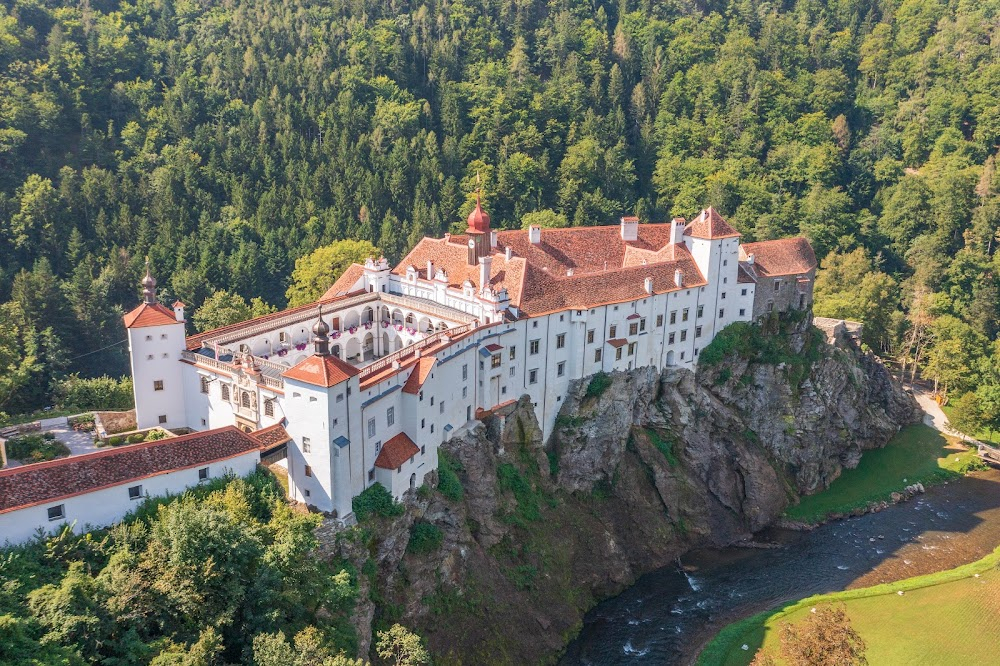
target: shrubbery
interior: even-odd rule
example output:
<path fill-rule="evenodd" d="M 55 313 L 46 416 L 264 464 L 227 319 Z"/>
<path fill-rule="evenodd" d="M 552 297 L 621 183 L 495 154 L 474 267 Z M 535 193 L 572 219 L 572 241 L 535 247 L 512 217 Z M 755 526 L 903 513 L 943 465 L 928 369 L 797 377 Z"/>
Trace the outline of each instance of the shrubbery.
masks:
<path fill-rule="evenodd" d="M 358 521 L 362 522 L 372 516 L 379 516 L 388 518 L 403 515 L 403 506 L 395 501 L 390 492 L 381 483 L 375 483 L 352 500 L 352 509 Z"/>
<path fill-rule="evenodd" d="M 435 525 L 431 523 L 423 521 L 415 521 L 411 528 L 409 541 L 407 547 L 407 551 L 414 554 L 424 554 L 432 552 L 440 548 L 443 541 L 443 533 L 441 529 Z"/>
<path fill-rule="evenodd" d="M 599 398 L 610 386 L 612 382 L 611 376 L 603 372 L 597 372 L 591 379 L 586 391 L 586 398 Z"/>
<path fill-rule="evenodd" d="M 70 451 L 62 442 L 57 441 L 51 433 L 42 434 L 26 434 L 11 438 L 6 443 L 6 449 L 8 458 L 27 464 L 46 461 L 69 455 Z"/>
<path fill-rule="evenodd" d="M 133 387 L 131 378 L 127 377 L 116 379 L 106 376 L 95 378 L 82 378 L 75 374 L 57 382 L 53 396 L 60 406 L 73 406 L 81 409 L 112 410 L 126 410 L 134 407 Z"/>
<path fill-rule="evenodd" d="M 461 501 L 463 494 L 463 488 L 456 471 L 461 468 L 459 463 L 451 458 L 444 450 L 439 449 L 438 454 L 438 489 L 444 497 L 454 502 Z"/>

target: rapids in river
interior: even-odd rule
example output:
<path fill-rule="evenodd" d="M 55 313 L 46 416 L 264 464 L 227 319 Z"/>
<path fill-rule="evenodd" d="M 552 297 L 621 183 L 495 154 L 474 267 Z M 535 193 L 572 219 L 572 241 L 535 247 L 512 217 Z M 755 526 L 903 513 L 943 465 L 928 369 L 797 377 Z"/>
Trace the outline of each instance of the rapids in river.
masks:
<path fill-rule="evenodd" d="M 586 616 L 580 636 L 570 644 L 560 664 L 691 664 L 707 641 L 726 624 L 783 603 L 819 593 L 873 585 L 956 567 L 983 557 L 1000 544 L 1000 471 L 991 470 L 928 489 L 927 493 L 882 511 L 828 524 L 807 532 L 768 529 L 757 536 L 757 541 L 777 544 L 776 548 L 760 549 L 734 548 L 694 551 L 683 557 L 677 566 L 663 568 L 644 576 L 623 593 L 598 605 Z"/>

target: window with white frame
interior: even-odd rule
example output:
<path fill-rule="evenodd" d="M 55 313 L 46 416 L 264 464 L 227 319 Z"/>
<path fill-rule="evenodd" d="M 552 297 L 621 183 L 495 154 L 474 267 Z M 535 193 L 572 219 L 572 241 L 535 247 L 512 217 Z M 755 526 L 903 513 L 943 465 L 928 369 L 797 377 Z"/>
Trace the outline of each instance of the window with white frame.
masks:
<path fill-rule="evenodd" d="M 387 426 L 391 426 L 394 425 L 394 407 L 388 407 L 386 411 L 386 416 Z"/>
<path fill-rule="evenodd" d="M 535 355 L 539 353 L 540 343 L 540 339 L 536 339 L 529 342 L 529 355 Z"/>
<path fill-rule="evenodd" d="M 368 421 L 367 431 L 369 437 L 374 437 L 376 432 L 376 423 L 374 418 L 370 418 Z"/>
<path fill-rule="evenodd" d="M 302 437 L 302 449 L 303 453 L 311 453 L 311 441 L 309 437 Z"/>
<path fill-rule="evenodd" d="M 129 500 L 137 500 L 143 498 L 142 488 L 142 484 L 139 485 L 131 486 L 127 488 Z"/>
<path fill-rule="evenodd" d="M 556 348 L 561 349 L 565 347 L 565 343 L 566 337 L 565 333 L 559 333 L 556 338 Z"/>
<path fill-rule="evenodd" d="M 565 375 L 565 365 L 566 365 L 565 361 L 564 361 L 557 363 L 557 377 L 561 377 Z"/>
<path fill-rule="evenodd" d="M 51 507 L 48 507 L 47 512 L 48 520 L 51 521 L 61 520 L 65 518 L 65 509 L 63 504 L 62 504 Z"/>
<path fill-rule="evenodd" d="M 531 369 L 533 370 L 529 370 L 529 384 L 536 384 L 537 382 L 537 369 Z"/>

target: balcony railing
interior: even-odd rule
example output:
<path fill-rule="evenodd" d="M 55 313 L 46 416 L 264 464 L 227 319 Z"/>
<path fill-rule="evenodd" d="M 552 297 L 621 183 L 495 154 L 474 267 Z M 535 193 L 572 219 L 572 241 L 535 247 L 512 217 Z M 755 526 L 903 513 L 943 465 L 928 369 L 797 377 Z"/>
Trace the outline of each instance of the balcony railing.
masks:
<path fill-rule="evenodd" d="M 411 355 L 416 351 L 427 347 L 445 339 L 461 335 L 475 329 L 478 325 L 478 321 L 474 320 L 466 324 L 435 333 L 406 347 L 381 358 L 362 369 L 359 375 L 359 381 L 364 382 L 368 377 L 389 366 L 394 362 L 405 358 Z"/>

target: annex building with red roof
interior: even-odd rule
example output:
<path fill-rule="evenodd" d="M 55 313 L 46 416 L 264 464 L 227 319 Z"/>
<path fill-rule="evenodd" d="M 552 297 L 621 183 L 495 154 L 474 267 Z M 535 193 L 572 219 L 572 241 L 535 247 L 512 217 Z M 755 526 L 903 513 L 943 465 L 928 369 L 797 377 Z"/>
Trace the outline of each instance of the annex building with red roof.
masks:
<path fill-rule="evenodd" d="M 127 317 L 139 425 L 202 430 L 233 426 L 247 432 L 283 428 L 291 497 L 342 518 L 350 515 L 352 498 L 378 482 L 400 499 L 436 469 L 439 445 L 477 423 L 476 417 L 528 394 L 547 437 L 572 383 L 601 372 L 627 371 L 646 366 L 695 369 L 699 354 L 721 329 L 735 322 L 753 321 L 775 311 L 811 308 L 816 260 L 805 238 L 740 243 L 741 234 L 711 207 L 691 218 L 651 224 L 626 216 L 616 225 L 555 229 L 497 229 L 478 197 L 463 234 L 421 239 L 395 266 L 379 256 L 349 267 L 316 302 L 184 337 L 183 304 L 175 302 L 173 312 L 156 303 L 155 282 L 147 271 L 143 303 Z"/>

